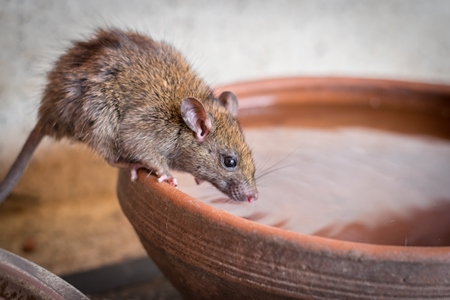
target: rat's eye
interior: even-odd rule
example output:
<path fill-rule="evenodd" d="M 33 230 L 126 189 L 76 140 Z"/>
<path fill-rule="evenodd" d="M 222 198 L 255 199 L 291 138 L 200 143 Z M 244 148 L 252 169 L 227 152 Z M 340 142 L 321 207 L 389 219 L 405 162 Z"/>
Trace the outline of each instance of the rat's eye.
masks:
<path fill-rule="evenodd" d="M 224 166 L 228 169 L 234 169 L 237 165 L 237 159 L 235 157 L 231 156 L 225 156 L 222 158 L 222 162 Z"/>

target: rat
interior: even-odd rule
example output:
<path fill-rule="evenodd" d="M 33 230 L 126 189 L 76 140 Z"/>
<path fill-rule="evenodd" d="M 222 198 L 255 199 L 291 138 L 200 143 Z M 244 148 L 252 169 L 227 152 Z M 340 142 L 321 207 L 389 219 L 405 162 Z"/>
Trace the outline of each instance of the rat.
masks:
<path fill-rule="evenodd" d="M 37 122 L 13 165 L 0 185 L 0 203 L 6 198 L 19 180 L 35 150 L 44 136 L 49 136 L 57 140 L 64 138 L 85 144 L 112 166 L 131 169 L 131 180 L 137 180 L 137 169 L 146 168 L 161 181 L 177 187 L 177 180 L 170 173 L 171 169 L 191 173 L 198 184 L 206 180 L 233 200 L 251 202 L 257 199 L 258 195 L 255 179 L 255 167 L 250 148 L 246 143 L 237 118 L 238 100 L 234 93 L 226 91 L 216 97 L 210 87 L 196 75 L 189 64 L 175 48 L 165 42 L 155 41 L 149 37 L 133 31 L 125 31 L 113 28 L 97 29 L 90 39 L 75 42 L 57 61 L 49 73 L 39 108 Z"/>

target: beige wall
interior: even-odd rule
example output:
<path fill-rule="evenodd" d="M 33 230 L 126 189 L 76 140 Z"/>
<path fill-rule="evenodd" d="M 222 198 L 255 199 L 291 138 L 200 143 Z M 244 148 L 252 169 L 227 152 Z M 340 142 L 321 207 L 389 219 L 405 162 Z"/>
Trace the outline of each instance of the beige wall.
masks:
<path fill-rule="evenodd" d="M 236 81 L 278 76 L 303 75 L 324 75 L 378 77 L 450 83 L 450 1 L 339 1 L 135 1 L 49 1 L 10 1 L 0 0 L 0 127 L 0 175 L 4 174 L 33 126 L 44 76 L 50 65 L 71 39 L 82 37 L 98 26 L 109 25 L 138 29 L 173 43 L 186 55 L 200 73 L 213 85 Z M 38 152 L 37 159 L 51 143 L 47 140 Z"/>

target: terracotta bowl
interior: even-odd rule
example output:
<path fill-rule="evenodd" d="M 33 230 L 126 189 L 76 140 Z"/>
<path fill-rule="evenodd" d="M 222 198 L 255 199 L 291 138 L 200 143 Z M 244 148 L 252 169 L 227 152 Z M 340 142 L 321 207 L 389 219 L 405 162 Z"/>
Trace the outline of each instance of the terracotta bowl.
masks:
<path fill-rule="evenodd" d="M 410 247 L 352 242 L 297 233 L 261 224 L 235 216 L 206 204 L 164 183 L 159 185 L 154 178 L 141 171 L 137 182 L 131 182 L 129 172 L 121 170 L 117 190 L 122 209 L 134 227 L 149 255 L 178 290 L 188 299 L 441 299 L 450 299 L 450 247 Z M 345 124 L 349 123 L 386 130 L 424 135 L 450 139 L 450 87 L 425 84 L 378 80 L 334 78 L 289 78 L 245 83 L 222 87 L 217 91 L 230 90 L 236 93 L 240 100 L 240 120 L 244 129 L 253 126 L 264 126 L 285 120 L 282 116 L 295 114 L 312 107 L 318 107 L 350 111 L 348 115 L 328 114 L 326 120 L 311 119 L 311 126 L 326 126 L 330 118 L 336 123 Z M 411 118 L 393 119 L 384 122 L 382 113 L 392 111 L 411 116 Z M 450 236 L 443 236 L 448 242 Z"/>

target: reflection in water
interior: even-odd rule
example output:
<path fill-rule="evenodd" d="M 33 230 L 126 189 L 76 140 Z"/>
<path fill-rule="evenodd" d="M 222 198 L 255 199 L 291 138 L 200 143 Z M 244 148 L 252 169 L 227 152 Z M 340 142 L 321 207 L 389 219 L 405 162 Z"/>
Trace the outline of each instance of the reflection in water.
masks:
<path fill-rule="evenodd" d="M 378 224 L 372 227 L 360 222 L 355 222 L 348 224 L 332 224 L 313 234 L 320 236 L 349 241 L 387 245 L 412 246 L 450 246 L 450 199 L 438 201 L 429 201 L 435 203 L 432 207 L 411 209 L 405 216 L 396 216 L 390 213 L 388 218 L 378 220 Z"/>
<path fill-rule="evenodd" d="M 347 240 L 394 245 L 427 245 L 431 246 L 450 245 L 450 194 L 450 142 L 443 139 L 421 136 L 406 135 L 364 128 L 351 127 L 336 129 L 306 129 L 291 127 L 273 127 L 261 129 L 246 129 L 247 140 L 253 149 L 256 161 L 260 199 L 253 204 L 231 202 L 207 183 L 197 187 L 189 175 L 179 174 L 180 189 L 209 204 L 241 217 L 260 223 L 306 234 L 313 234 Z"/>

